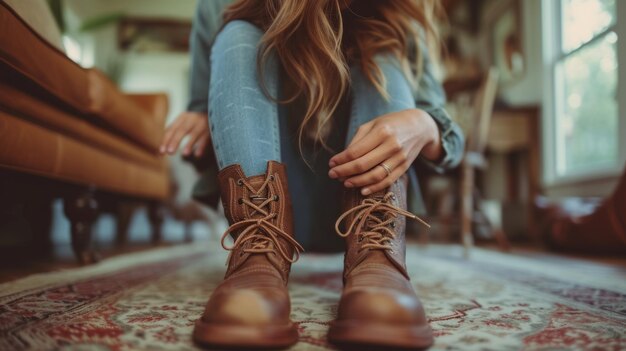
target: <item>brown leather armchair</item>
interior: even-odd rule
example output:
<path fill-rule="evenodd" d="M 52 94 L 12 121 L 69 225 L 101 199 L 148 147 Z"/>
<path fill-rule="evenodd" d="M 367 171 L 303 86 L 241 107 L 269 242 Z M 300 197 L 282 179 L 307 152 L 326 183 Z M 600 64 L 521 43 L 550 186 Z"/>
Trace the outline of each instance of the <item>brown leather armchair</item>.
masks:
<path fill-rule="evenodd" d="M 72 244 L 77 257 L 83 262 L 95 261 L 95 254 L 90 248 L 91 225 L 101 210 L 120 200 L 141 201 L 150 204 L 150 217 L 155 225 L 154 232 L 158 234 L 158 227 L 163 216 L 158 206 L 167 198 L 170 187 L 166 160 L 157 152 L 163 134 L 168 102 L 165 94 L 128 95 L 123 93 L 98 70 L 81 68 L 37 32 L 6 2 L 0 0 L 0 174 L 2 181 L 0 201 L 10 201 L 18 196 L 64 196 L 65 212 L 72 224 Z M 99 203 L 101 199 L 106 199 L 106 206 Z"/>

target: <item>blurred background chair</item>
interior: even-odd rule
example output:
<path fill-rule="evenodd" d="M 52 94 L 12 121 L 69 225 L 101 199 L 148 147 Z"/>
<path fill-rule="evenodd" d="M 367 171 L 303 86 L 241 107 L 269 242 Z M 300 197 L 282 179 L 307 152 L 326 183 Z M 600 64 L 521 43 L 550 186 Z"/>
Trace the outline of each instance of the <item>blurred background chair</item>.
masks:
<path fill-rule="evenodd" d="M 463 93 L 470 95 L 469 108 L 457 111 L 457 116 L 466 134 L 466 153 L 459 168 L 444 175 L 448 180 L 449 186 L 445 187 L 442 191 L 431 193 L 429 203 L 434 205 L 430 212 L 437 214 L 429 220 L 437 225 L 439 235 L 443 238 L 449 240 L 452 236 L 451 231 L 454 226 L 459 228 L 461 241 L 464 248 L 464 253 L 467 257 L 474 242 L 474 228 L 479 225 L 489 227 L 489 236 L 495 237 L 501 249 L 508 249 L 508 241 L 501 228 L 489 222 L 488 218 L 482 211 L 481 197 L 476 186 L 476 171 L 486 169 L 487 165 L 485 153 L 494 104 L 498 85 L 498 71 L 494 68 L 490 68 L 479 81 L 452 82 L 448 83 L 448 95 L 455 95 Z M 430 177 L 429 181 L 437 177 Z"/>

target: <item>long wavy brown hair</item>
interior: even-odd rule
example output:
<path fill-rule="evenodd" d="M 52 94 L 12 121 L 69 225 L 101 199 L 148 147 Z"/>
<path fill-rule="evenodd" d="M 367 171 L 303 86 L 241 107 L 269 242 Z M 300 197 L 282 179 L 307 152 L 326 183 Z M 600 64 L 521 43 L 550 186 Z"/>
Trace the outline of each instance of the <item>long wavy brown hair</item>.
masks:
<path fill-rule="evenodd" d="M 300 124 L 299 132 L 300 150 L 302 150 L 303 134 L 327 147 L 324 140 L 328 132 L 331 119 L 350 83 L 349 65 L 355 64 L 360 66 L 368 80 L 387 98 L 385 79 L 374 58 L 377 53 L 390 53 L 398 59 L 407 77 L 414 85 L 422 71 L 423 56 L 417 43 L 424 42 L 430 47 L 439 41 L 433 19 L 439 12 L 439 0 L 238 0 L 228 7 L 224 14 L 224 23 L 234 20 L 247 20 L 265 31 L 259 48 L 258 63 L 259 79 L 268 96 L 262 69 L 271 55 L 275 54 L 285 73 L 290 87 L 286 97 L 279 102 L 288 103 L 302 97 L 306 105 L 306 111 Z M 269 97 L 277 101 L 279 97 Z"/>

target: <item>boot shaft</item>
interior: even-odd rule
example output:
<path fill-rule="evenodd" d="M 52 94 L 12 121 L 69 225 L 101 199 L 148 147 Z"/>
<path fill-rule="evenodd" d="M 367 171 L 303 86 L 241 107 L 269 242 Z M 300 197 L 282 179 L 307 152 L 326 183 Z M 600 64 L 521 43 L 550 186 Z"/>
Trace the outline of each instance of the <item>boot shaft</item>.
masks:
<path fill-rule="evenodd" d="M 303 250 L 294 238 L 292 206 L 287 181 L 287 177 L 285 165 L 274 161 L 269 161 L 265 174 L 246 177 L 240 166 L 236 164 L 227 167 L 219 172 L 218 179 L 225 215 L 231 226 L 223 238 L 222 243 L 229 232 L 235 242 L 231 249 L 226 277 L 245 266 L 271 263 L 286 279 L 289 273 L 291 263 L 295 254 Z"/>
<path fill-rule="evenodd" d="M 408 177 L 404 175 L 389 187 L 381 191 L 365 196 L 361 195 L 359 189 L 345 189 L 342 205 L 345 217 L 339 219 L 343 224 L 341 235 L 345 237 L 346 245 L 344 276 L 348 276 L 352 270 L 362 263 L 366 262 L 393 266 L 408 278 L 405 261 L 406 249 L 405 235 L 406 223 L 406 216 L 414 216 L 406 211 L 407 205 L 407 187 Z"/>

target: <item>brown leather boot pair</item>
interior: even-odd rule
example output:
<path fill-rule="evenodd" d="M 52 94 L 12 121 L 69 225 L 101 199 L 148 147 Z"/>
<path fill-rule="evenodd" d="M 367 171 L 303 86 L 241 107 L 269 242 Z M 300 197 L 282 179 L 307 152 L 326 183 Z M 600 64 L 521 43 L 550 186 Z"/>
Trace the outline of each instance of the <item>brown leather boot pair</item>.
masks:
<path fill-rule="evenodd" d="M 224 348 L 285 348 L 298 342 L 297 328 L 290 318 L 290 303 L 287 286 L 291 263 L 295 262 L 303 248 L 294 240 L 291 204 L 289 195 L 285 165 L 270 160 L 265 175 L 246 177 L 238 164 L 222 169 L 218 176 L 225 214 L 231 225 L 222 238 L 222 245 L 231 251 L 224 281 L 214 290 L 201 317 L 196 323 L 193 334 L 194 340 L 202 345 Z M 416 349 L 429 347 L 432 342 L 432 335 L 421 305 L 409 281 L 405 265 L 404 216 L 418 218 L 406 211 L 406 179 L 397 182 L 386 191 L 363 197 L 356 191 L 348 191 L 344 200 L 346 212 L 339 218 L 338 225 L 344 220 L 349 224 L 347 230 L 339 233 L 346 238 L 347 246 L 344 271 L 344 291 L 341 298 L 337 320 L 331 326 L 328 336 L 330 341 L 341 346 L 378 346 L 384 349 L 395 347 Z M 229 234 L 234 237 L 234 245 L 226 247 L 224 240 Z"/>

